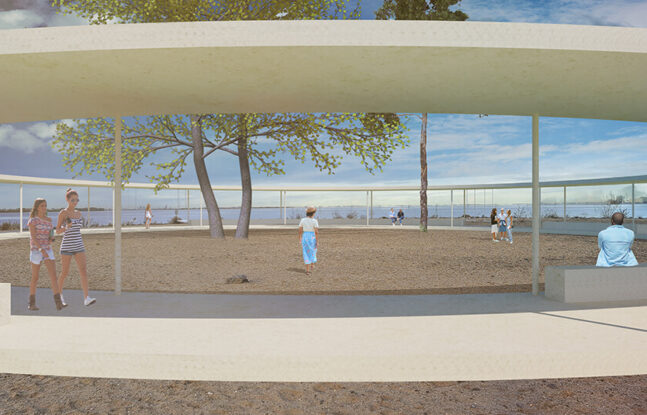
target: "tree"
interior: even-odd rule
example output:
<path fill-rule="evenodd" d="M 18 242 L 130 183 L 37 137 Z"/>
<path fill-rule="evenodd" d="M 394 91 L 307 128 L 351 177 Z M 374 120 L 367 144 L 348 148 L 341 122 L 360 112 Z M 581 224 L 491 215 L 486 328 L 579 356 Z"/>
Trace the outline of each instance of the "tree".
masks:
<path fill-rule="evenodd" d="M 86 18 L 92 24 L 105 24 L 112 21 L 126 23 L 177 22 L 243 20 L 284 20 L 358 18 L 360 13 L 359 3 L 350 13 L 347 9 L 348 0 L 230 0 L 226 1 L 206 0 L 52 0 L 52 5 L 60 12 Z M 210 187 L 206 168 L 200 165 L 201 158 L 194 153 L 194 162 L 209 215 L 211 232 L 213 237 L 222 237 L 224 234 L 216 202 Z M 246 161 L 240 160 L 242 186 L 251 186 L 251 182 L 246 181 L 244 172 Z M 192 118 L 198 123 L 190 128 L 195 134 L 199 133 L 202 116 L 196 115 Z M 178 159 L 185 160 L 188 153 L 182 153 Z M 196 138 L 195 143 L 197 147 L 201 141 Z M 239 149 L 244 156 L 244 145 Z M 170 165 L 173 172 L 178 166 Z M 247 203 L 243 196 L 243 204 Z M 212 204 L 207 201 L 213 199 Z M 212 194 L 207 196 L 206 191 Z"/>
<path fill-rule="evenodd" d="M 407 144 L 403 126 L 394 114 L 365 114 L 343 113 L 310 114 L 302 113 L 272 113 L 268 114 L 215 114 L 180 116 L 157 116 L 133 118 L 131 123 L 122 125 L 122 174 L 124 182 L 128 182 L 133 173 L 141 169 L 146 158 L 154 154 L 166 155 L 170 160 L 150 162 L 160 173 L 150 176 L 151 181 L 156 182 L 156 190 L 166 187 L 169 183 L 179 180 L 184 172 L 188 157 L 192 152 L 197 175 L 207 209 L 212 237 L 225 237 L 218 206 L 206 171 L 205 158 L 219 150 L 238 157 L 243 191 L 241 210 L 236 236 L 246 238 L 248 234 L 252 196 L 250 165 L 257 171 L 270 175 L 284 173 L 281 154 L 288 153 L 301 162 L 311 159 L 317 169 L 333 174 L 346 153 L 357 156 L 371 174 L 389 160 L 394 150 Z M 100 172 L 110 179 L 114 178 L 114 122 L 107 118 L 75 120 L 73 124 L 58 123 L 52 146 L 63 155 L 64 165 L 77 174 Z M 330 151 L 341 147 L 341 155 Z M 261 139 L 270 143 L 261 143 Z"/>
<path fill-rule="evenodd" d="M 459 10 L 450 11 L 450 7 L 460 4 L 460 0 L 385 0 L 382 6 L 375 13 L 377 20 L 438 20 L 463 21 L 468 19 L 468 15 Z M 427 189 L 428 185 L 427 164 L 427 151 L 426 147 L 427 139 L 427 113 L 423 113 L 420 118 L 422 122 L 420 144 L 421 185 L 420 192 L 420 229 L 426 232 L 428 224 Z"/>

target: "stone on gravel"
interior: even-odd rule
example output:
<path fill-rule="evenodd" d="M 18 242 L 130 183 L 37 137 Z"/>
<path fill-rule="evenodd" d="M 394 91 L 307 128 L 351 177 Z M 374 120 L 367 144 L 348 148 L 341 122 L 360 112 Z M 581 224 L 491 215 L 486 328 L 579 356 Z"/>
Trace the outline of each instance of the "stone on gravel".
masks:
<path fill-rule="evenodd" d="M 226 283 L 229 284 L 234 284 L 249 283 L 249 279 L 244 275 L 238 275 L 231 277 L 227 278 Z"/>

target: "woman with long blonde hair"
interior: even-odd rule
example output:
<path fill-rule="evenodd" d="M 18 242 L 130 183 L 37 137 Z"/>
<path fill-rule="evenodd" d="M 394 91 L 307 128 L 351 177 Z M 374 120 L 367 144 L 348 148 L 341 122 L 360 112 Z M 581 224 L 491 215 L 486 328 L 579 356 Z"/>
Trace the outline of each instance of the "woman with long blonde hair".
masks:
<path fill-rule="evenodd" d="M 53 240 L 52 232 L 53 226 L 51 218 L 47 217 L 47 203 L 45 199 L 38 197 L 35 201 L 29 217 L 28 225 L 30 233 L 30 258 L 32 274 L 30 285 L 30 292 L 28 309 L 34 311 L 40 310 L 36 305 L 35 298 L 36 290 L 41 264 L 44 262 L 50 277 L 54 299 L 57 310 L 62 310 L 63 306 L 57 281 L 56 272 L 55 259 L 51 244 Z"/>
<path fill-rule="evenodd" d="M 84 298 L 84 305 L 88 306 L 95 303 L 96 299 L 89 297 L 88 276 L 87 278 L 85 249 L 80 230 L 83 223 L 83 219 L 80 211 L 76 210 L 79 199 L 78 193 L 69 187 L 66 192 L 66 198 L 68 206 L 59 213 L 56 233 L 64 233 L 60 249 L 62 268 L 58 283 L 61 291 L 61 301 L 65 304 L 62 294 L 63 284 L 69 272 L 72 256 L 75 260 L 79 271 Z"/>

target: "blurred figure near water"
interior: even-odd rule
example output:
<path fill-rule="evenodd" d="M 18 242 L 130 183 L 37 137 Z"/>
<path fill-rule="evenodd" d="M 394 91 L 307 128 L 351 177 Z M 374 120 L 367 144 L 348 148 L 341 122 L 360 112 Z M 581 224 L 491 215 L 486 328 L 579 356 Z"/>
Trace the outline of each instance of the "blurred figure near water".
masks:
<path fill-rule="evenodd" d="M 153 215 L 151 210 L 151 206 L 149 202 L 146 207 L 145 214 L 145 226 L 147 230 L 148 228 L 149 230 Z"/>

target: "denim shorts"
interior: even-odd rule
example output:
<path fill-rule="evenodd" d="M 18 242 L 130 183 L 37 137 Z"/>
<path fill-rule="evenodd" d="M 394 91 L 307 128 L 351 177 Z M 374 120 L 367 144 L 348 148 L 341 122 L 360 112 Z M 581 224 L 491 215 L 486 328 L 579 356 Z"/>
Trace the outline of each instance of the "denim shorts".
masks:
<path fill-rule="evenodd" d="M 60 254 L 63 255 L 72 256 L 76 254 L 85 252 L 84 248 L 83 250 L 75 251 L 74 252 L 68 251 L 60 251 Z"/>
<path fill-rule="evenodd" d="M 49 257 L 45 258 L 44 259 L 42 252 L 38 250 L 31 250 L 30 253 L 30 262 L 36 265 L 40 265 L 44 260 L 55 260 L 54 253 L 51 247 L 45 251 Z"/>

